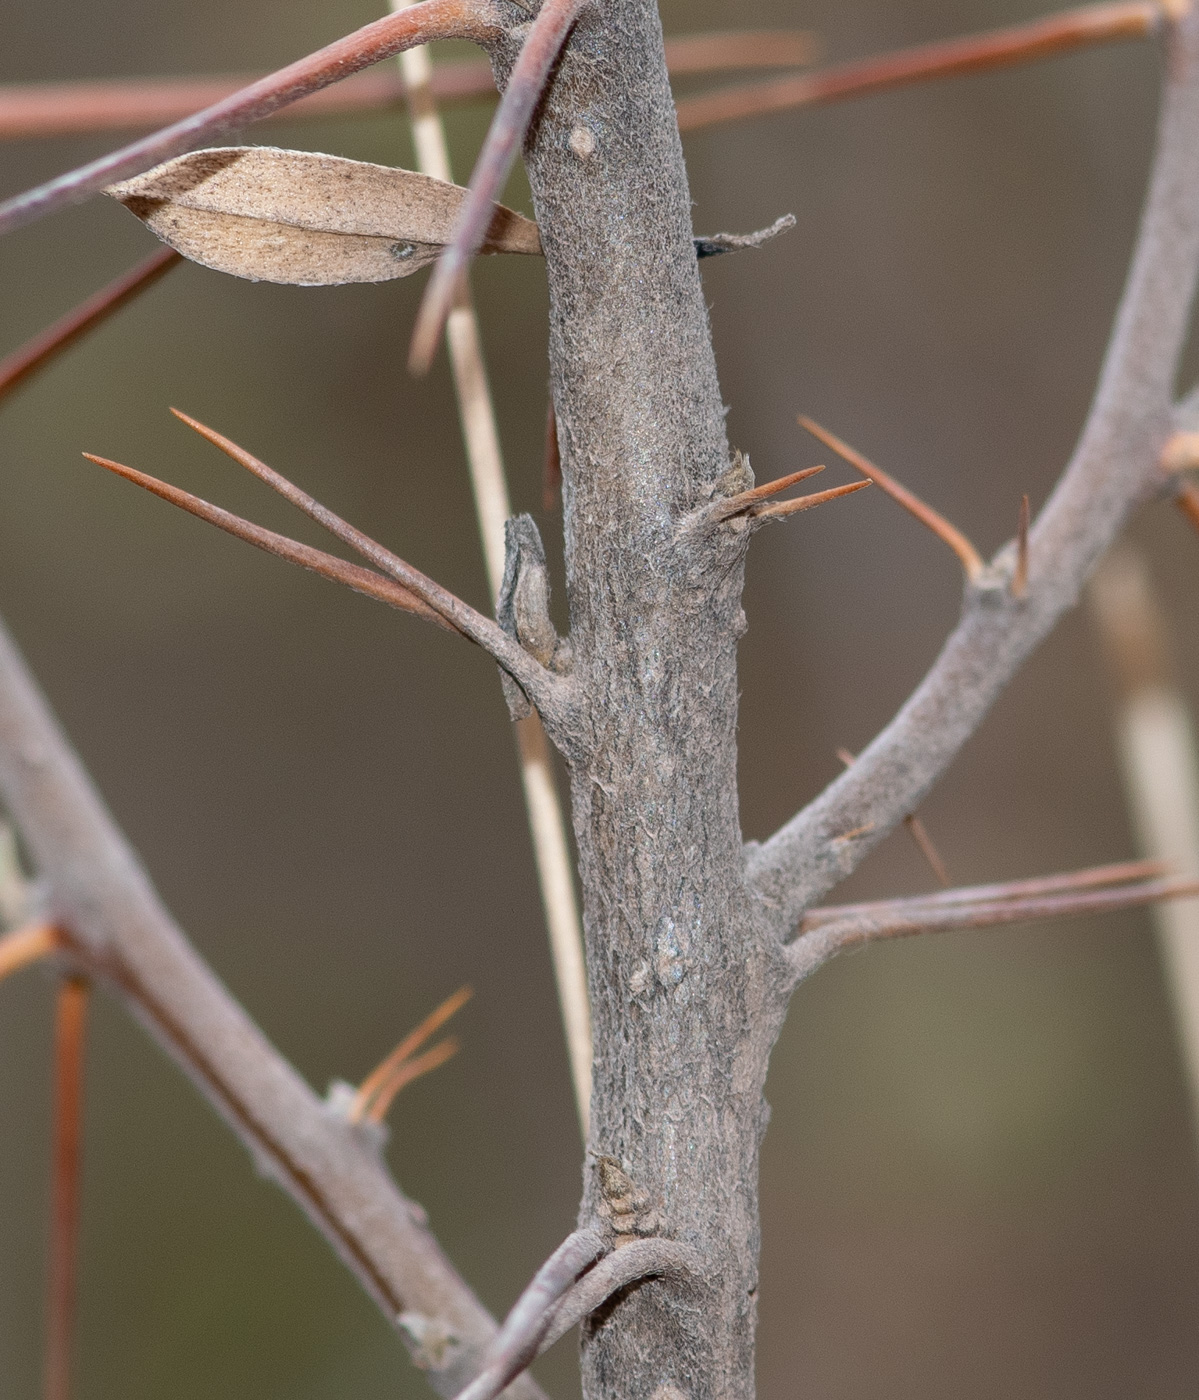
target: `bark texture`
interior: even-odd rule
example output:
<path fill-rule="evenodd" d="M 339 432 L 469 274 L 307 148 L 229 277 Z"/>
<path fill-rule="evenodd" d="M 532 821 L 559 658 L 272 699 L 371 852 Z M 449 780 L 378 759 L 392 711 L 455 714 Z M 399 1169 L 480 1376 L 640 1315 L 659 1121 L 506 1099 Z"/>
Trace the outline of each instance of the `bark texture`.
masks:
<path fill-rule="evenodd" d="M 614 1159 L 635 1185 L 625 1200 L 626 1231 L 667 1236 L 696 1247 L 708 1266 L 704 1285 L 659 1281 L 634 1286 L 591 1319 L 582 1343 L 586 1395 L 641 1400 L 671 1386 L 694 1400 L 752 1395 L 758 1247 L 757 1180 L 767 1054 L 781 1013 L 769 954 L 745 891 L 736 781 L 736 643 L 744 627 L 741 597 L 747 528 L 743 523 L 691 528 L 687 517 L 723 489 L 731 467 L 723 411 L 692 237 L 690 201 L 655 0 L 607 0 L 582 12 L 524 152 L 549 274 L 551 376 L 563 468 L 567 570 L 579 731 L 568 751 L 584 906 L 595 1044 L 591 1139 L 579 1224 L 592 1227 L 614 1214 L 601 1159 Z M 493 54 L 502 82 L 513 52 Z"/>

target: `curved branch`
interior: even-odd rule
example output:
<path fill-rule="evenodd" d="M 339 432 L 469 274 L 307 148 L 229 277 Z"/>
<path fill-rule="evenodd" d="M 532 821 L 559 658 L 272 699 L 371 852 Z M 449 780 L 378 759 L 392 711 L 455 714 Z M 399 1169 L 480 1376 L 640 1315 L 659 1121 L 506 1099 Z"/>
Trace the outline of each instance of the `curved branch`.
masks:
<path fill-rule="evenodd" d="M 30 223 L 57 208 L 80 201 L 111 184 L 140 173 L 238 127 L 263 119 L 293 102 L 402 51 L 433 40 L 452 38 L 483 39 L 500 28 L 488 0 L 425 0 L 421 4 L 381 18 L 200 111 L 134 143 L 0 204 L 0 234 Z"/>
<path fill-rule="evenodd" d="M 194 950 L 162 904 L 68 743 L 8 635 L 0 625 L 0 793 L 48 890 L 52 918 L 62 931 L 64 952 L 112 989 L 193 1080 L 253 1155 L 260 1169 L 286 1188 L 393 1323 L 401 1313 L 427 1318 L 449 1339 L 430 1370 L 432 1384 L 444 1396 L 455 1395 L 481 1368 L 496 1326 L 425 1226 L 422 1210 L 404 1196 L 365 1137 L 341 1117 L 327 1109 L 289 1063 L 278 1053 Z M 536 1400 L 542 1392 L 528 1379 L 520 1381 L 522 1400 Z"/>
<path fill-rule="evenodd" d="M 1000 692 L 1065 611 L 1076 603 L 1085 578 L 1139 504 L 1166 483 L 1158 458 L 1172 426 L 1172 393 L 1178 359 L 1186 336 L 1199 259 L 1199 14 L 1192 11 L 1169 27 L 1169 49 L 1158 149 L 1136 251 L 1090 414 L 1072 460 L 1030 534 L 1026 596 L 1017 599 L 1008 585 L 1016 564 L 1014 547 L 1002 551 L 978 585 L 967 588 L 962 619 L 925 679 L 890 724 L 843 775 L 764 844 L 747 848 L 747 880 L 765 903 L 776 937 L 785 938 L 805 908 L 851 872 L 866 854 L 919 803 L 980 724 Z"/>
<path fill-rule="evenodd" d="M 554 1309 L 537 1354 L 545 1352 L 572 1328 L 581 1322 L 617 1292 L 634 1283 L 651 1278 L 699 1281 L 703 1274 L 703 1260 L 696 1249 L 675 1241 L 656 1237 L 636 1240 L 611 1252 L 581 1278 Z"/>

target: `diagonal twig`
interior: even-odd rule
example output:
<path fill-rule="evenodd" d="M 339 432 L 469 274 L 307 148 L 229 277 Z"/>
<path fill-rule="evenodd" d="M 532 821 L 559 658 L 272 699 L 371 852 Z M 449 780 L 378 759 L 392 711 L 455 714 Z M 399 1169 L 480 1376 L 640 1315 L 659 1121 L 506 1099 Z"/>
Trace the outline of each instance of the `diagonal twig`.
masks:
<path fill-rule="evenodd" d="M 801 932 L 807 932 L 824 924 L 851 917 L 885 917 L 890 910 L 916 906 L 943 909 L 965 904 L 999 903 L 1008 900 L 1028 899 L 1148 881 L 1166 876 L 1167 868 L 1161 861 L 1139 860 L 1110 864 L 1042 877 L 951 889 L 895 900 L 871 901 L 854 904 L 813 908 L 804 915 Z"/>
<path fill-rule="evenodd" d="M 428 284 L 414 328 L 409 364 L 414 373 L 423 374 L 428 370 L 457 292 L 460 276 L 482 242 L 492 215 L 492 206 L 500 194 L 545 84 L 584 0 L 546 0 L 530 28 L 492 122 L 470 182 L 469 193 L 462 206 L 452 240 L 438 260 Z"/>
<path fill-rule="evenodd" d="M 0 361 L 0 401 L 78 340 L 97 327 L 155 283 L 182 260 L 181 255 L 169 248 L 160 250 L 82 302 L 78 306 Z"/>
<path fill-rule="evenodd" d="M 677 104 L 680 131 L 692 131 L 730 121 L 856 97 L 924 81 L 986 71 L 1046 58 L 1080 48 L 1146 37 L 1161 27 L 1167 6 L 1151 0 L 1129 3 L 1103 3 L 1082 6 L 1018 25 L 831 66 L 813 73 L 739 85 L 681 100 Z"/>
<path fill-rule="evenodd" d="M 0 233 L 28 224 L 57 208 L 80 201 L 107 186 L 137 174 L 239 127 L 266 117 L 299 98 L 334 83 L 414 45 L 444 38 L 482 39 L 499 31 L 498 20 L 487 0 L 423 0 L 420 4 L 380 19 L 164 129 L 0 204 Z"/>
<path fill-rule="evenodd" d="M 634 1283 L 651 1278 L 659 1278 L 696 1283 L 703 1278 L 703 1259 L 694 1248 L 673 1240 L 653 1237 L 634 1240 L 609 1253 L 583 1275 L 555 1307 L 538 1351 L 539 1356 L 616 1293 Z"/>
<path fill-rule="evenodd" d="M 0 84 L 0 140 L 6 140 L 154 126 L 179 120 L 226 99 L 260 78 L 252 74 Z M 807 30 L 743 30 L 677 36 L 665 39 L 666 64 L 671 75 L 692 75 L 738 69 L 774 69 L 804 66 L 813 60 L 818 44 Z M 403 102 L 412 88 L 394 71 L 360 72 L 345 81 L 302 97 L 274 114 L 275 118 L 296 119 L 387 110 Z M 438 63 L 428 79 L 433 98 L 442 102 L 462 102 L 497 95 L 491 67 L 484 59 Z"/>
<path fill-rule="evenodd" d="M 427 1375 L 439 1395 L 453 1397 L 479 1370 L 496 1326 L 443 1253 L 418 1208 L 401 1193 L 377 1154 L 344 1119 L 331 1113 L 198 956 L 164 907 L 69 745 L 6 631 L 0 624 L 0 798 L 20 831 L 32 864 L 49 890 L 68 954 L 123 1001 L 190 1077 L 253 1155 L 261 1172 L 283 1186 L 325 1237 L 392 1323 L 403 1313 L 418 1314 L 454 1340 Z M 529 1378 L 520 1379 L 512 1400 L 541 1400 L 541 1392 Z"/>
<path fill-rule="evenodd" d="M 495 1341 L 486 1367 L 455 1400 L 493 1400 L 532 1362 L 549 1327 L 555 1306 L 589 1264 L 606 1251 L 604 1241 L 595 1231 L 581 1230 L 571 1234 L 538 1271 L 505 1320 Z"/>

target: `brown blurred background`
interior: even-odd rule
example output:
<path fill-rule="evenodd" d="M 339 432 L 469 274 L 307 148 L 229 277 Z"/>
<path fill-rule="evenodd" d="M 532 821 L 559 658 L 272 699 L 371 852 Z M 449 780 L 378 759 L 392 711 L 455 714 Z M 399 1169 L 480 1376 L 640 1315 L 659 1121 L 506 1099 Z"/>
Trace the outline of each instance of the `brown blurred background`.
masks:
<path fill-rule="evenodd" d="M 466 1051 L 397 1102 L 389 1157 L 461 1269 L 498 1311 L 573 1222 L 581 1158 L 509 730 L 493 666 L 450 639 L 226 539 L 80 460 L 83 448 L 123 459 L 307 539 L 306 523 L 167 416 L 174 403 L 232 435 L 477 605 L 486 591 L 444 357 L 426 383 L 405 374 L 405 346 L 423 280 L 317 291 L 247 284 L 187 265 L 25 390 L 0 413 L 0 605 L 88 764 L 173 910 L 234 991 L 315 1086 L 362 1075 L 437 1001 L 468 979 L 479 993 L 461 1019 Z M 1199 1171 L 1156 953 L 1142 914 L 1069 924 L 910 942 L 834 963 L 798 992 L 768 1086 L 775 1117 L 764 1150 L 760 1386 L 768 1399 L 1192 1396 L 1199 1367 Z M 704 266 L 732 438 L 764 479 L 823 459 L 794 420 L 807 410 L 888 466 L 990 550 L 1012 535 L 1021 491 L 1041 505 L 1080 427 L 1122 280 L 1151 149 L 1159 57 L 1147 43 L 688 137 L 697 231 L 752 230 L 791 210 L 799 228 L 766 249 Z M 430 1394 L 397 1340 L 323 1244 L 120 1008 L 101 999 L 90 1060 L 78 1400 L 325 1400 Z M 745 835 L 763 838 L 837 772 L 836 747 L 861 748 L 921 676 L 955 617 L 960 585 L 953 557 L 874 491 L 758 536 L 749 568 L 741 735 Z M 1109 696 L 1085 615 L 1069 618 L 1009 693 L 922 813 L 957 881 L 1008 878 L 1125 857 L 1133 850 L 1113 762 Z M 4 7 L 0 80 L 267 69 L 376 16 L 370 5 L 247 0 L 190 5 L 111 0 L 46 7 L 19 0 Z M 0 1395 L 37 1395 L 48 1126 L 49 981 L 34 972 L 0 987 Z M 11 348 L 155 246 L 124 210 L 98 200 L 7 238 L 1 248 L 0 352 Z M 813 27 L 835 59 L 1037 15 L 1035 0 L 743 0 L 663 0 L 668 34 L 736 25 Z M 559 521 L 539 511 L 545 382 L 543 270 L 531 261 L 492 259 L 475 276 L 516 508 L 533 510 L 556 549 Z M 1199 700 L 1199 543 L 1164 505 L 1136 524 L 1172 613 L 1187 692 Z M 410 165 L 402 117 L 264 126 L 251 139 Z M 5 146 L 1 192 L 12 193 L 118 143 L 114 137 Z M 879 895 L 927 888 L 931 876 L 901 833 L 874 855 L 843 893 Z M 449 117 L 457 169 L 465 176 L 488 118 L 485 105 Z M 570 1342 L 538 1367 L 555 1396 L 578 1394 Z M 508 199 L 528 206 L 519 173 Z"/>

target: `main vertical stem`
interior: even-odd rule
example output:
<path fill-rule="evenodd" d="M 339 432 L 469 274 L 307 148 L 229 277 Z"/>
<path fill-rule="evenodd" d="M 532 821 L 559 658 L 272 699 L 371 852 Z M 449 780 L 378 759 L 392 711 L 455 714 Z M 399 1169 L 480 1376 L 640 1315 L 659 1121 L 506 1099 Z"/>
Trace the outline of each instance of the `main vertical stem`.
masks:
<path fill-rule="evenodd" d="M 564 474 L 566 553 L 575 676 L 589 707 L 589 732 L 571 761 L 573 815 L 580 860 L 595 1046 L 591 1147 L 619 1160 L 652 1201 L 664 1234 L 696 1245 L 710 1265 L 710 1286 L 692 1293 L 660 1283 L 636 1288 L 591 1323 L 583 1342 L 585 1391 L 593 1400 L 639 1400 L 679 1393 L 691 1400 L 731 1400 L 752 1395 L 758 1240 L 756 1151 L 765 1119 L 761 1085 L 779 1012 L 766 989 L 763 947 L 744 889 L 736 785 L 736 643 L 741 631 L 744 533 L 679 534 L 682 516 L 704 503 L 730 463 L 723 411 L 692 237 L 689 194 L 654 0 L 597 0 L 580 17 L 525 149 L 549 275 L 551 374 Z M 581 1218 L 594 1222 L 600 1183 L 589 1164 Z M 511 50 L 494 55 L 501 79 L 512 60 Z"/>

